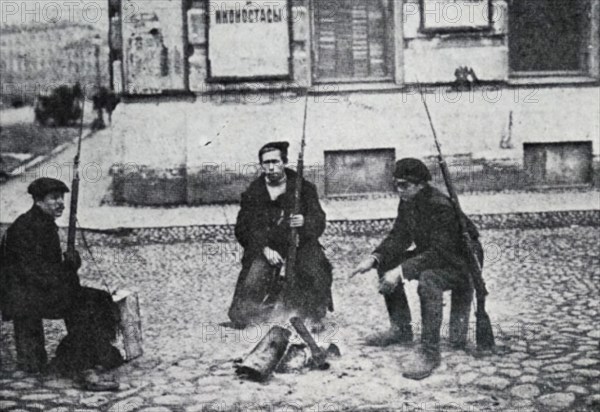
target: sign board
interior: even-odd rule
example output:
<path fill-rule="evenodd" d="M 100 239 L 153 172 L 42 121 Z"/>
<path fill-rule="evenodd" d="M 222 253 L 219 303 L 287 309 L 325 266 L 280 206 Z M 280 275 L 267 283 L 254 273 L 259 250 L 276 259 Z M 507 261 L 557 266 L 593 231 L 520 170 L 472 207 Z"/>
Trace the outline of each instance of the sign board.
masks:
<path fill-rule="evenodd" d="M 290 30 L 291 16 L 289 4 L 289 0 L 264 0 L 242 1 L 223 0 L 209 2 L 208 57 L 211 78 L 279 78 L 290 77 Z"/>
<path fill-rule="evenodd" d="M 493 13 L 490 0 L 421 0 L 422 29 L 425 31 L 442 31 L 465 30 L 481 30 L 490 28 L 490 23 Z"/>

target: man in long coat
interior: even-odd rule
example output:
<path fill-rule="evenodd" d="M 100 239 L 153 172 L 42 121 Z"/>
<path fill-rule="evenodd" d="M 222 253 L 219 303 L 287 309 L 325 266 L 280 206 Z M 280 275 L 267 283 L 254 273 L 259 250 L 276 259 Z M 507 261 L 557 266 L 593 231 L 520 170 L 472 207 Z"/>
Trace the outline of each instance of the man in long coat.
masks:
<path fill-rule="evenodd" d="M 397 217 L 391 231 L 373 253 L 359 264 L 352 275 L 366 272 L 376 267 L 380 277 L 380 292 L 384 295 L 392 326 L 389 332 L 370 338 L 368 343 L 384 346 L 395 343 L 408 343 L 412 342 L 411 316 L 402 280 L 417 280 L 420 300 L 422 325 L 421 345 L 403 374 L 407 378 L 422 379 L 430 375 L 440 363 L 439 345 L 443 311 L 443 291 L 452 290 L 451 299 L 450 342 L 456 348 L 464 348 L 467 338 L 469 313 L 473 294 L 469 273 L 468 252 L 462 239 L 457 215 L 449 197 L 430 185 L 431 175 L 426 166 L 417 159 L 407 158 L 397 162 L 394 174 L 400 198 Z M 483 252 L 478 239 L 479 235 L 475 226 L 467 219 L 469 233 L 477 248 L 478 258 L 482 262 Z"/>
<path fill-rule="evenodd" d="M 244 249 L 241 272 L 239 276 L 229 314 L 231 320 L 237 327 L 243 327 L 249 323 L 267 320 L 274 305 L 279 300 L 283 299 L 283 305 L 309 321 L 317 328 L 322 326 L 321 320 L 328 310 L 333 310 L 331 293 L 332 269 L 318 240 L 325 228 L 326 216 L 320 205 L 316 189 L 312 183 L 302 179 L 301 198 L 301 214 L 292 215 L 297 174 L 293 170 L 286 168 L 288 142 L 271 142 L 262 147 L 259 152 L 259 159 L 263 172 L 242 195 L 241 206 L 235 228 L 235 236 Z M 290 228 L 297 228 L 299 235 L 296 277 L 292 283 L 282 271 L 291 239 Z"/>
<path fill-rule="evenodd" d="M 115 336 L 118 317 L 115 313 L 111 296 L 106 292 L 81 286 L 77 272 L 82 263 L 78 253 L 63 255 L 55 219 L 61 216 L 64 210 L 64 193 L 70 191 L 62 181 L 49 178 L 40 178 L 29 184 L 28 191 L 35 199 L 32 208 L 17 219 L 7 230 L 2 239 L 0 250 L 2 265 L 0 269 L 0 307 L 4 320 L 13 320 L 18 368 L 33 373 L 45 372 L 47 368 L 47 357 L 42 319 L 64 319 L 69 334 L 59 345 L 54 363 L 58 372 L 73 373 L 82 372 L 100 364 L 106 367 L 117 367 L 124 361 L 110 342 Z M 110 382 L 105 384 L 89 381 L 87 385 L 89 389 L 114 389 L 115 384 Z"/>

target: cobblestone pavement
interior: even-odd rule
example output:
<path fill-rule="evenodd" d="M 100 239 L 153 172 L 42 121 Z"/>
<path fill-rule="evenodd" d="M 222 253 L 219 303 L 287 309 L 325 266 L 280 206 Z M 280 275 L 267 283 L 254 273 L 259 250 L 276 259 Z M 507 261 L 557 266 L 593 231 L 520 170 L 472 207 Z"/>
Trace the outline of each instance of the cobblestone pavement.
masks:
<path fill-rule="evenodd" d="M 92 245 L 99 262 L 96 269 L 86 256 L 81 274 L 85 284 L 99 286 L 98 268 L 113 279 L 117 274 L 127 279 L 127 286 L 139 291 L 144 331 L 144 355 L 119 369 L 121 391 L 112 393 L 84 392 L 68 380 L 50 376 L 30 376 L 14 370 L 14 346 L 11 323 L 2 324 L 2 369 L 0 377 L 0 410 L 105 411 L 189 412 L 205 410 L 324 411 L 344 410 L 589 411 L 600 410 L 600 346 L 598 288 L 600 277 L 600 259 L 597 249 L 600 227 L 573 227 L 554 229 L 514 230 L 489 230 L 482 232 L 486 250 L 485 274 L 490 292 L 488 307 L 501 353 L 478 357 L 474 352 L 452 351 L 444 344 L 442 365 L 431 377 L 419 382 L 401 378 L 402 366 L 411 349 L 395 346 L 383 349 L 366 347 L 359 343 L 365 335 L 388 327 L 382 296 L 377 294 L 374 272 L 350 281 L 346 278 L 352 266 L 380 239 L 361 236 L 327 236 L 323 241 L 334 266 L 334 299 L 337 310 L 328 317 L 328 328 L 316 338 L 322 346 L 335 341 L 343 353 L 327 371 L 300 371 L 274 374 L 266 384 L 238 380 L 233 371 L 233 360 L 246 354 L 267 330 L 267 325 L 256 325 L 241 331 L 222 327 L 240 266 L 241 251 L 234 241 L 114 246 Z M 46 321 L 47 348 L 51 355 L 65 330 L 61 321 Z M 419 320 L 415 281 L 406 286 L 417 331 Z"/>

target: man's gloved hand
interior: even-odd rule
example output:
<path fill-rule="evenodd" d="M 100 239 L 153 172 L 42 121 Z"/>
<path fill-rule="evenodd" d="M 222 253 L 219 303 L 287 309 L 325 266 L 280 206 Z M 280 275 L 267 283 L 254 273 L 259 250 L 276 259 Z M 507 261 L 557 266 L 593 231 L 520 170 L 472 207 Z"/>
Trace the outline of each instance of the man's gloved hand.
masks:
<path fill-rule="evenodd" d="M 380 282 L 379 291 L 382 294 L 391 294 L 397 286 L 403 279 L 403 274 L 402 267 L 401 265 L 385 273 L 385 275 L 381 278 Z"/>
<path fill-rule="evenodd" d="M 74 250 L 73 253 L 66 252 L 63 254 L 64 258 L 64 262 L 65 264 L 69 269 L 73 271 L 77 271 L 81 266 L 82 265 L 82 261 L 79 252 L 76 250 Z"/>

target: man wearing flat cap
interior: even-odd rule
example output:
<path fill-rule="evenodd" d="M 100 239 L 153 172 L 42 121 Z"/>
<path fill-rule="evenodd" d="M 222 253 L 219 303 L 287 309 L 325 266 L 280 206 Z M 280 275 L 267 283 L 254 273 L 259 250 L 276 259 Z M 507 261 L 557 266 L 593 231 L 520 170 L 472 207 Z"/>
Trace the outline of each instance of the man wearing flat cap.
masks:
<path fill-rule="evenodd" d="M 333 310 L 331 294 L 332 269 L 318 240 L 325 228 L 326 216 L 320 205 L 316 189 L 313 184 L 303 179 L 301 190 L 301 213 L 293 216 L 294 196 L 297 176 L 296 172 L 286 167 L 288 160 L 288 142 L 270 142 L 259 150 L 258 156 L 262 171 L 261 176 L 255 180 L 241 196 L 241 206 L 235 228 L 235 236 L 244 249 L 241 272 L 238 279 L 232 303 L 228 313 L 233 324 L 239 327 L 267 320 L 274 305 L 277 301 L 283 284 L 286 280 L 282 270 L 288 252 L 291 228 L 298 228 L 299 244 L 297 253 L 296 290 L 286 294 L 285 306 L 292 309 L 311 323 L 314 329 L 322 327 L 321 319 L 325 316 L 328 309 Z"/>
<path fill-rule="evenodd" d="M 403 374 L 405 378 L 422 379 L 430 375 L 440 363 L 440 333 L 443 311 L 443 292 L 451 289 L 450 342 L 454 348 L 463 349 L 466 345 L 469 315 L 473 292 L 469 279 L 468 251 L 464 246 L 455 209 L 449 197 L 430 185 L 431 175 L 424 163 L 417 159 L 407 158 L 397 161 L 394 176 L 400 199 L 397 217 L 390 233 L 374 251 L 356 267 L 352 276 L 376 268 L 380 278 L 380 291 L 384 296 L 391 324 L 390 331 L 367 338 L 367 345 L 386 346 L 392 344 L 410 344 L 413 338 L 410 311 L 403 284 L 403 280 L 417 280 L 421 311 L 421 344 Z M 474 241 L 478 239 L 478 231 L 471 221 L 467 219 L 469 233 Z M 480 243 L 476 241 L 479 257 L 482 262 L 483 254 Z"/>
<path fill-rule="evenodd" d="M 79 281 L 76 272 L 81 262 L 78 258 L 68 259 L 62 255 L 55 219 L 62 215 L 64 208 L 64 193 L 70 191 L 62 181 L 49 178 L 40 178 L 31 183 L 27 192 L 33 196 L 34 204 L 30 210 L 20 216 L 7 230 L 2 242 L 2 290 L 1 294 L 2 312 L 4 318 L 13 320 L 15 335 L 18 368 L 31 372 L 42 372 L 47 366 L 47 356 L 44 344 L 44 336 L 42 318 L 63 318 L 71 305 L 79 287 Z"/>
<path fill-rule="evenodd" d="M 111 330 L 103 335 L 97 326 L 109 322 L 111 298 L 107 292 L 81 286 L 77 272 L 82 263 L 77 251 L 71 255 L 62 253 L 56 220 L 64 211 L 64 194 L 70 191 L 63 182 L 53 178 L 38 178 L 28 186 L 28 193 L 32 195 L 34 203 L 30 210 L 19 216 L 4 234 L 0 247 L 0 259 L 2 263 L 0 270 L 0 307 L 4 320 L 13 320 L 18 368 L 31 373 L 44 373 L 48 368 L 42 319 L 65 319 L 68 335 L 57 348 L 57 356 L 53 362 L 59 372 L 78 372 L 93 368 L 101 357 L 106 365 L 118 366 L 123 360 L 104 336 L 111 335 L 114 324 L 106 327 Z M 114 383 L 98 384 L 93 389 L 114 389 Z M 96 323 L 96 317 L 103 317 Z"/>

